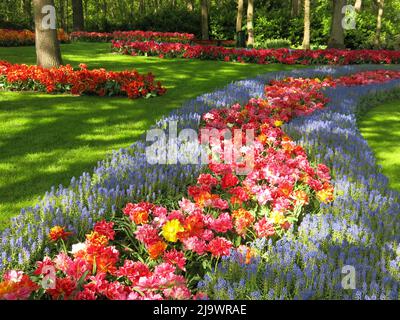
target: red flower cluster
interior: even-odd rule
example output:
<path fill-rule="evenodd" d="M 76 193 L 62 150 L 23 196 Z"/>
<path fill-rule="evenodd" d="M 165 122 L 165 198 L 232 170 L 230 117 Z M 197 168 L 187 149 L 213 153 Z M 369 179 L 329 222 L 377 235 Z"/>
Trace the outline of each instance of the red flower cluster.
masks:
<path fill-rule="evenodd" d="M 73 233 L 65 231 L 65 228 L 60 226 L 55 226 L 50 230 L 49 235 L 49 237 L 50 241 L 55 242 L 61 239 L 64 240 L 65 240 Z"/>
<path fill-rule="evenodd" d="M 400 79 L 400 71 L 386 70 L 378 70 L 376 71 L 368 71 L 346 76 L 341 77 L 334 81 L 339 85 L 352 86 L 366 85 L 370 84 L 383 83 L 390 81 L 394 79 Z"/>
<path fill-rule="evenodd" d="M 112 72 L 101 69 L 88 70 L 85 64 L 80 64 L 80 70 L 75 70 L 69 65 L 57 68 L 47 69 L 41 67 L 24 65 L 12 64 L 4 61 L 0 61 L 0 84 L 4 89 L 16 91 L 28 90 L 51 93 L 62 93 L 66 92 L 77 95 L 122 96 L 127 96 L 132 99 L 142 97 L 146 97 L 165 94 L 166 88 L 162 87 L 160 82 L 154 84 L 154 76 L 150 73 L 143 75 L 134 70 L 132 71 Z"/>
<path fill-rule="evenodd" d="M 35 33 L 29 30 L 16 30 L 0 29 L 0 46 L 16 46 L 35 45 Z M 67 43 L 70 41 L 69 36 L 63 29 L 58 29 L 58 38 L 61 43 Z"/>
<path fill-rule="evenodd" d="M 112 33 L 85 32 L 72 32 L 70 36 L 74 40 L 86 41 L 105 42 L 112 40 L 139 41 L 146 41 L 169 42 L 177 42 L 186 43 L 191 41 L 195 39 L 195 36 L 193 34 L 173 32 L 164 32 L 142 31 L 116 31 Z"/>
<path fill-rule="evenodd" d="M 112 43 L 112 49 L 117 52 L 132 55 L 148 55 L 157 56 L 162 55 L 166 57 L 175 57 L 212 60 L 244 62 L 250 63 L 265 64 L 273 63 L 310 65 L 317 64 L 341 65 L 354 64 L 400 64 L 400 51 L 378 50 L 340 50 L 336 49 L 320 50 L 293 50 L 285 48 L 279 49 L 243 49 L 212 46 L 193 45 L 181 43 L 160 43 L 153 41 L 148 41 L 144 42 L 136 41 L 114 40 Z"/>

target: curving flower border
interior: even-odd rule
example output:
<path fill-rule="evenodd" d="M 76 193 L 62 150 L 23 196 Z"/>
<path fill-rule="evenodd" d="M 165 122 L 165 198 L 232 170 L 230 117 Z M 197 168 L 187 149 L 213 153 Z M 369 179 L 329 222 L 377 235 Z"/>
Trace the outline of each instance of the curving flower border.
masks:
<path fill-rule="evenodd" d="M 176 190 L 171 190 L 171 181 L 177 180 L 190 182 L 198 167 L 186 166 L 149 168 L 145 163 L 143 155 L 144 144 L 138 142 L 129 150 L 123 150 L 114 154 L 112 158 L 100 163 L 93 176 L 85 174 L 77 181 L 73 179 L 69 188 L 60 187 L 58 190 L 54 189 L 46 196 L 41 204 L 22 212 L 20 216 L 14 219 L 13 228 L 2 233 L 2 258 L 1 262 L 2 270 L 16 264 L 22 267 L 26 266 L 26 262 L 33 260 L 41 253 L 45 238 L 49 232 L 52 225 L 65 225 L 77 234 L 81 234 L 93 226 L 93 219 L 100 220 L 108 210 L 114 213 L 118 205 L 127 201 L 123 199 L 143 199 L 147 194 L 147 199 L 155 198 L 156 192 L 160 194 L 165 190 L 172 196 L 180 193 L 179 184 L 175 185 Z M 202 96 L 190 102 L 182 109 L 174 111 L 170 117 L 164 119 L 157 124 L 162 127 L 169 120 L 173 120 L 180 116 L 184 122 L 183 126 L 198 126 L 200 115 L 213 107 L 220 107 L 227 106 L 235 102 L 248 100 L 250 96 L 257 96 L 267 79 L 287 76 L 288 72 L 263 76 L 251 81 L 242 81 L 229 85 L 226 89 L 215 93 Z M 299 76 L 312 77 L 322 74 L 345 74 L 354 71 L 352 67 L 336 68 L 319 68 L 319 70 L 308 70 L 296 71 L 291 73 Z M 138 167 L 143 175 L 133 175 L 131 171 Z M 146 172 L 150 173 L 147 183 L 143 183 Z M 28 219 L 37 220 L 35 224 L 30 224 Z"/>
<path fill-rule="evenodd" d="M 303 146 L 315 161 L 323 161 L 331 168 L 337 195 L 334 201 L 328 206 L 322 206 L 321 215 L 307 215 L 301 224 L 298 238 L 286 236 L 274 244 L 263 241 L 254 242 L 253 247 L 268 252 L 268 260 L 256 259 L 250 261 L 243 272 L 244 265 L 242 256 L 236 253 L 221 263 L 216 273 L 199 284 L 199 288 L 216 299 L 357 299 L 376 300 L 399 299 L 400 271 L 400 194 L 388 187 L 388 180 L 382 173 L 371 150 L 357 128 L 357 118 L 361 112 L 384 101 L 400 97 L 400 80 L 395 80 L 388 83 L 353 87 L 339 87 L 327 90 L 326 94 L 331 100 L 328 108 L 319 111 L 309 116 L 295 119 L 284 129 Z M 346 288 L 343 284 L 344 275 L 354 271 L 354 277 L 352 287 Z M 258 284 L 253 280 L 262 276 L 262 281 Z"/>

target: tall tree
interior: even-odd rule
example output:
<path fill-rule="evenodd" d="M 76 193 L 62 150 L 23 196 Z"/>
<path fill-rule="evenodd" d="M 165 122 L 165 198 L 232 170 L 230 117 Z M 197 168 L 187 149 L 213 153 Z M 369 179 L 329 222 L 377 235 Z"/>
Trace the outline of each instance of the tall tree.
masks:
<path fill-rule="evenodd" d="M 291 13 L 292 17 L 296 17 L 300 15 L 300 12 L 302 0 L 292 0 L 292 4 Z"/>
<path fill-rule="evenodd" d="M 49 26 L 43 22 L 48 18 L 56 20 L 55 9 L 50 13 L 43 10 L 44 6 L 52 6 L 54 9 L 54 0 L 33 0 L 34 11 L 35 29 L 35 41 L 37 60 L 37 64 L 45 68 L 57 67 L 62 64 L 61 52 L 59 42 L 57 36 L 56 22 L 53 28 Z M 42 10 L 45 12 L 43 14 Z"/>
<path fill-rule="evenodd" d="M 31 24 L 32 20 L 32 4 L 31 0 L 24 0 L 23 3 L 23 10 L 25 17 L 27 17 L 29 20 L 29 24 Z"/>
<path fill-rule="evenodd" d="M 236 27 L 236 32 L 240 32 L 242 30 L 243 18 L 243 13 L 244 1 L 242 0 L 238 0 L 238 8 L 237 12 Z"/>
<path fill-rule="evenodd" d="M 139 11 L 141 14 L 145 14 L 146 13 L 146 9 L 145 5 L 144 0 L 140 0 L 139 5 Z"/>
<path fill-rule="evenodd" d="M 209 40 L 209 18 L 208 5 L 207 0 L 201 0 L 201 24 L 202 36 L 202 40 Z"/>
<path fill-rule="evenodd" d="M 332 0 L 333 4 L 333 12 L 331 24 L 331 28 L 330 37 L 328 43 L 328 48 L 337 48 L 341 49 L 345 48 L 344 41 L 344 31 L 342 23 L 344 17 L 343 8 L 346 4 L 346 0 Z"/>
<path fill-rule="evenodd" d="M 305 0 L 304 3 L 304 33 L 302 46 L 304 50 L 310 49 L 310 39 L 311 19 L 311 5 L 310 0 Z"/>
<path fill-rule="evenodd" d="M 101 17 L 102 23 L 103 32 L 104 31 L 108 31 L 108 22 L 107 18 L 108 12 L 108 7 L 107 0 L 102 0 L 101 8 L 102 14 L 102 19 Z"/>
<path fill-rule="evenodd" d="M 82 0 L 72 0 L 73 21 L 73 30 L 76 31 L 80 31 L 84 30 L 84 19 L 83 4 Z"/>
<path fill-rule="evenodd" d="M 247 28 L 248 36 L 247 45 L 249 46 L 253 46 L 254 44 L 254 22 L 253 24 L 254 16 L 254 0 L 248 0 L 247 15 Z"/>
<path fill-rule="evenodd" d="M 65 16 L 65 5 L 64 0 L 62 0 L 58 2 L 58 6 L 57 6 L 59 10 L 58 14 L 60 27 L 65 30 L 67 29 L 66 25 Z"/>
<path fill-rule="evenodd" d="M 361 12 L 362 2 L 362 0 L 356 0 L 354 7 L 355 7 L 355 11 L 358 13 Z"/>
<path fill-rule="evenodd" d="M 379 48 L 381 45 L 381 37 L 382 23 L 382 19 L 384 11 L 384 0 L 377 0 L 378 8 L 377 24 L 376 31 L 375 39 L 374 43 L 375 47 Z"/>

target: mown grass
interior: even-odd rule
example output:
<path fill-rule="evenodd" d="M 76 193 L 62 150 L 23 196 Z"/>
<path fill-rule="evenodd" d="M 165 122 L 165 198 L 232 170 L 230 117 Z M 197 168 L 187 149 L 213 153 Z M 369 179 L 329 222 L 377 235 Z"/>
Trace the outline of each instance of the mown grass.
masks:
<path fill-rule="evenodd" d="M 89 68 L 103 68 L 116 71 L 135 68 L 140 72 L 153 72 L 160 81 L 169 89 L 165 96 L 149 99 L 131 100 L 124 98 L 79 97 L 68 95 L 51 95 L 31 93 L 0 92 L 0 230 L 8 225 L 10 217 L 18 214 L 21 208 L 30 206 L 52 186 L 67 185 L 72 177 L 91 170 L 109 151 L 129 146 L 152 124 L 163 115 L 180 106 L 187 100 L 225 85 L 233 81 L 273 71 L 294 69 L 294 66 L 242 64 L 208 61 L 176 59 L 161 59 L 154 57 L 135 57 L 111 54 L 109 44 L 95 43 L 75 43 L 62 46 L 64 63 L 76 66 L 80 63 L 86 63 Z M 0 48 L 0 59 L 16 63 L 35 64 L 35 54 L 34 47 L 19 47 L 17 48 Z"/>
<path fill-rule="evenodd" d="M 393 101 L 375 107 L 369 110 L 362 118 L 358 124 L 362 134 L 374 152 L 379 164 L 382 166 L 384 174 L 389 178 L 391 187 L 399 191 L 400 191 L 400 101 Z"/>

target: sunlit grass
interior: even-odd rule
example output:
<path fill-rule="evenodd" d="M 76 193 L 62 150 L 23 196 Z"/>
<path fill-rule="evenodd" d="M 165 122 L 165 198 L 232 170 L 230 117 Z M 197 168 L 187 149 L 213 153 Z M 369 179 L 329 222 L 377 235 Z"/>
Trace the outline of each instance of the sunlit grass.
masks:
<path fill-rule="evenodd" d="M 154 57 L 133 57 L 113 54 L 109 52 L 110 44 L 86 43 L 77 43 L 62 46 L 64 62 L 77 67 L 79 63 L 85 63 L 91 68 L 104 68 L 115 71 L 135 68 L 140 72 L 153 72 L 156 76 L 169 90 L 165 96 L 149 99 L 131 100 L 124 98 L 79 97 L 68 95 L 51 95 L 30 93 L 0 92 L 0 229 L 8 224 L 9 217 L 17 214 L 23 207 L 30 206 L 52 186 L 67 185 L 72 177 L 91 170 L 110 151 L 129 146 L 152 124 L 163 115 L 180 106 L 184 101 L 223 86 L 233 81 L 272 71 L 293 69 L 293 66 L 243 64 L 208 61 L 177 59 L 161 59 Z M 0 59 L 16 63 L 35 64 L 35 47 L 20 47 L 18 48 L 0 48 Z"/>
<path fill-rule="evenodd" d="M 390 185 L 391 187 L 400 191 L 400 101 L 396 101 L 374 107 L 362 118 L 359 124 L 360 129 L 363 135 L 374 152 L 379 164 L 383 167 L 383 172 L 390 180 Z"/>

